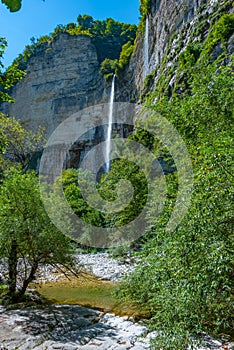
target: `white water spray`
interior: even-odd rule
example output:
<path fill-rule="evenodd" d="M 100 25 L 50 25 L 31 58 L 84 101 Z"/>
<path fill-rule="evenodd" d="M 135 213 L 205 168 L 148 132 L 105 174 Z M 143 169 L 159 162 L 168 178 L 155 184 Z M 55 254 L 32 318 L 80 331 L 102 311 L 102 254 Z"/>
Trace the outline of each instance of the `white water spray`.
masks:
<path fill-rule="evenodd" d="M 149 20 L 147 16 L 145 24 L 145 30 L 144 47 L 144 79 L 147 75 L 149 70 Z"/>
<path fill-rule="evenodd" d="M 115 90 L 115 76 L 114 74 L 112 81 L 111 91 L 109 105 L 109 106 L 108 125 L 106 143 L 106 153 L 105 157 L 106 167 L 106 171 L 107 173 L 110 169 L 110 162 L 111 144 L 111 137 L 112 129 L 113 111 L 114 98 Z"/>

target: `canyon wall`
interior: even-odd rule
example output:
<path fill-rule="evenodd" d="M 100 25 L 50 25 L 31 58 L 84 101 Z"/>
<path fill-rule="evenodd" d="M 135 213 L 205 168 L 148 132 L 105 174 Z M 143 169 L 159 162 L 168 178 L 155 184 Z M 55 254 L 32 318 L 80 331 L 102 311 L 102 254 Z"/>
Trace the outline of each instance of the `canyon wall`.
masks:
<path fill-rule="evenodd" d="M 96 48 L 90 37 L 83 35 L 78 36 L 61 33 L 50 43 L 45 43 L 39 46 L 29 60 L 27 67 L 27 76 L 12 89 L 11 94 L 15 100 L 14 104 L 3 104 L 1 110 L 5 113 L 20 119 L 26 127 L 34 129 L 39 125 L 45 126 L 47 138 L 60 123 L 72 114 L 83 108 L 103 102 L 107 102 L 111 83 L 106 83 L 99 71 L 100 67 Z M 148 19 L 149 24 L 148 41 L 148 73 L 152 72 L 160 63 L 167 47 L 169 39 L 173 33 L 180 29 L 195 16 L 198 8 L 205 0 L 152 0 L 150 12 Z M 144 83 L 144 69 L 145 65 L 144 48 L 144 33 L 139 33 L 136 43 L 136 49 L 130 61 L 129 67 L 121 74 L 116 84 L 116 101 L 123 102 L 136 102 Z"/>
<path fill-rule="evenodd" d="M 167 64 L 172 66 L 175 60 L 187 46 L 189 42 L 197 40 L 199 42 L 204 41 L 208 33 L 211 22 L 211 18 L 215 18 L 219 12 L 222 13 L 233 12 L 233 4 L 231 0 L 151 0 L 150 10 L 147 18 L 148 26 L 148 32 L 145 36 L 146 25 L 142 27 L 140 32 L 136 41 L 136 48 L 130 60 L 129 66 L 123 73 L 119 82 L 119 87 L 117 95 L 120 100 L 124 97 L 129 101 L 138 101 L 144 93 L 144 82 L 146 77 L 145 70 L 147 65 L 147 74 L 153 74 L 153 85 L 155 86 L 160 75 L 163 58 L 166 53 L 168 57 Z M 233 54 L 233 36 L 229 41 L 228 45 L 230 54 Z M 145 37 L 148 37 L 147 47 L 148 45 L 148 51 L 146 56 L 145 49 Z M 200 31 L 196 38 L 195 32 L 198 27 Z M 145 61 L 148 57 L 148 62 Z"/>
<path fill-rule="evenodd" d="M 0 109 L 7 114 L 21 120 L 25 127 L 35 130 L 38 125 L 46 127 L 46 134 L 48 138 L 60 123 L 83 108 L 109 102 L 111 82 L 106 82 L 100 72 L 100 62 L 98 58 L 97 50 L 90 37 L 83 35 L 71 35 L 67 33 L 60 33 L 51 42 L 40 45 L 28 61 L 26 77 L 20 82 L 15 85 L 10 93 L 15 100 L 14 104 L 4 103 Z M 148 24 L 148 31 L 144 34 L 144 25 L 136 40 L 135 50 L 126 69 L 120 73 L 116 80 L 115 102 L 139 102 L 146 91 L 154 88 L 161 73 L 161 68 L 164 56 L 167 50 L 167 67 L 171 65 L 186 47 L 192 36 L 194 41 L 194 31 L 203 20 L 201 38 L 195 38 L 203 41 L 208 33 L 210 18 L 216 16 L 216 11 L 225 4 L 229 13 L 233 11 L 232 0 L 152 0 L 147 20 Z M 106 129 L 102 128 L 93 130 L 86 134 L 86 138 L 76 142 L 70 152 L 69 161 L 71 166 L 76 166 L 90 149 L 105 139 Z M 145 88 L 146 69 L 148 74 L 152 74 L 153 83 Z M 233 52 L 233 36 L 228 44 L 231 52 Z M 130 130 L 119 130 L 126 137 Z M 145 40 L 147 36 L 147 56 L 145 50 Z M 169 84 L 173 84 L 173 78 Z"/>
<path fill-rule="evenodd" d="M 66 33 L 61 33 L 49 44 L 45 43 L 39 46 L 29 60 L 27 67 L 27 73 L 25 78 L 20 82 L 15 85 L 10 94 L 15 100 L 15 104 L 4 103 L 2 107 L 3 112 L 20 119 L 25 127 L 35 130 L 39 124 L 46 128 L 46 136 L 48 137 L 58 125 L 72 114 L 88 106 L 108 100 L 108 96 L 105 96 L 105 82 L 102 76 L 99 72 L 99 65 L 96 48 L 92 43 L 88 36 L 77 36 Z"/>
<path fill-rule="evenodd" d="M 148 35 L 149 40 L 148 45 L 149 52 L 148 53 L 149 60 L 148 65 L 148 74 L 159 66 L 165 53 L 171 36 L 179 30 L 182 29 L 185 24 L 193 19 L 196 14 L 198 8 L 206 1 L 204 0 L 151 0 L 151 7 L 148 19 L 149 24 L 148 27 L 149 32 Z M 134 60 L 134 56 L 131 63 L 134 67 L 135 84 L 138 89 L 143 87 L 144 71 L 144 51 L 141 46 L 144 46 L 144 34 L 140 40 L 135 55 L 135 63 Z"/>

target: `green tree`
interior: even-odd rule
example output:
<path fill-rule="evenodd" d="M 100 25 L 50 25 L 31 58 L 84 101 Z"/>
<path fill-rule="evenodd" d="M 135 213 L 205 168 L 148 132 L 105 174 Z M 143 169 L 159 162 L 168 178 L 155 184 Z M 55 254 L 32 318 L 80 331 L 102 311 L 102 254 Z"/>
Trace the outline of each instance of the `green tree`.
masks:
<path fill-rule="evenodd" d="M 134 45 L 130 42 L 132 41 L 128 41 L 127 43 L 122 46 L 122 50 L 120 54 L 119 61 L 119 68 L 123 69 L 129 62 L 131 56 L 134 50 Z"/>
<path fill-rule="evenodd" d="M 64 171 L 62 177 L 62 183 L 64 191 L 64 194 L 70 206 L 76 215 L 86 222 L 90 223 L 92 225 L 101 227 L 105 225 L 105 219 L 103 214 L 97 210 L 94 209 L 87 204 L 81 193 L 80 184 L 83 180 L 83 186 L 88 189 L 92 187 L 93 185 L 96 186 L 96 184 L 93 184 L 93 179 L 92 181 L 88 172 L 83 174 L 82 179 L 80 175 L 82 170 L 71 169 L 67 169 L 69 170 Z M 95 203 L 96 199 L 92 197 L 91 203 Z"/>
<path fill-rule="evenodd" d="M 45 138 L 43 136 L 43 129 L 39 127 L 38 131 L 34 132 L 30 131 L 26 131 L 20 123 L 20 122 L 13 118 L 8 117 L 0 113 L 0 170 L 3 170 L 16 163 L 20 164 L 24 170 L 27 170 L 30 165 L 35 157 L 36 153 L 41 151 L 45 142 Z"/>
<path fill-rule="evenodd" d="M 0 256 L 6 259 L 8 266 L 8 296 L 10 302 L 16 302 L 22 299 L 30 282 L 34 280 L 39 264 L 49 264 L 53 266 L 57 266 L 61 271 L 75 271 L 73 255 L 74 251 L 69 238 L 58 231 L 48 217 L 41 202 L 38 178 L 34 172 L 30 172 L 24 173 L 20 170 L 16 168 L 11 168 L 11 170 L 5 173 L 0 188 Z M 50 204 L 53 205 L 53 199 Z M 23 266 L 23 270 L 19 265 Z"/>
<path fill-rule="evenodd" d="M 110 227 L 121 227 L 135 219 L 139 215 L 145 204 L 147 200 L 148 191 L 147 182 L 143 171 L 136 165 L 132 162 L 124 159 L 117 159 L 112 162 L 110 172 L 109 170 L 108 174 L 103 175 L 99 190 L 102 197 L 108 201 L 112 201 L 116 199 L 116 185 L 122 180 L 128 180 L 131 184 L 133 188 L 133 194 L 129 193 L 129 199 L 131 199 L 128 205 L 122 210 L 115 213 L 105 215 L 106 225 Z M 126 196 L 126 193 L 123 194 Z"/>
<path fill-rule="evenodd" d="M 192 204 L 186 217 L 173 233 L 166 231 L 166 225 L 173 209 L 173 205 L 177 192 L 177 183 L 176 178 L 166 178 L 169 189 L 166 206 L 162 215 L 154 220 L 154 226 L 151 230 L 150 238 L 144 247 L 142 260 L 135 272 L 122 287 L 122 295 L 134 302 L 147 305 L 152 314 L 151 326 L 159 332 L 153 348 L 174 349 L 186 349 L 190 343 L 196 340 L 192 335 L 199 335 L 204 331 L 216 335 L 234 328 L 234 287 L 233 283 L 234 255 L 233 216 L 232 210 L 233 194 L 233 176 L 230 171 L 233 166 L 232 150 L 233 120 L 233 107 L 234 103 L 232 91 L 233 81 L 233 72 L 231 67 L 213 64 L 209 65 L 200 61 L 198 67 L 190 67 L 190 83 L 189 90 L 182 95 L 174 94 L 171 99 L 163 97 L 150 107 L 169 120 L 175 126 L 187 145 L 192 159 L 194 170 L 194 192 Z M 147 215 L 154 217 L 153 209 Z"/>
<path fill-rule="evenodd" d="M 118 60 L 116 59 L 114 60 L 106 58 L 101 64 L 100 71 L 104 76 L 106 80 L 107 80 L 115 74 L 119 66 L 118 64 Z"/>
<path fill-rule="evenodd" d="M 105 34 L 108 35 L 120 36 L 122 32 L 122 30 L 124 25 L 116 21 L 111 18 L 107 18 L 106 21 L 106 27 Z"/>
<path fill-rule="evenodd" d="M 24 72 L 18 68 L 18 64 L 16 62 L 9 67 L 6 71 L 4 71 L 4 67 L 2 61 L 7 44 L 7 42 L 5 38 L 0 37 L 0 102 L 12 102 L 14 101 L 12 97 L 10 97 L 7 91 L 10 88 L 17 82 L 21 80 L 25 75 L 25 72 Z"/>
<path fill-rule="evenodd" d="M 80 30 L 87 30 L 91 28 L 93 24 L 93 17 L 86 14 L 84 15 L 78 15 L 77 20 Z"/>
<path fill-rule="evenodd" d="M 95 35 L 96 34 L 101 35 L 99 36 L 103 36 L 105 34 L 106 26 L 106 21 L 104 20 L 95 20 L 91 29 L 90 28 L 91 33 Z"/>

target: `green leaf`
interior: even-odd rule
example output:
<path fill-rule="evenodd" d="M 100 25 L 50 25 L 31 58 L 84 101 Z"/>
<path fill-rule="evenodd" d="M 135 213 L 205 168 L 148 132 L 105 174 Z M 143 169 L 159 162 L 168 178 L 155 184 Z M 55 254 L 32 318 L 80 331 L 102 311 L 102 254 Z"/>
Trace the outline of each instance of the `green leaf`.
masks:
<path fill-rule="evenodd" d="M 5 4 L 10 11 L 11 12 L 15 12 L 19 10 L 20 10 L 21 6 L 21 0 L 2 0 L 2 3 Z"/>

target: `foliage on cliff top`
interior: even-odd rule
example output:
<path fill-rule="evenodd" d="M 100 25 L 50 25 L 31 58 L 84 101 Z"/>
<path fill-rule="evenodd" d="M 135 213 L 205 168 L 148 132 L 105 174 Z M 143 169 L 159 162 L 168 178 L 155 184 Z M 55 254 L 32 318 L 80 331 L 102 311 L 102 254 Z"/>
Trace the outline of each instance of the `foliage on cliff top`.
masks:
<path fill-rule="evenodd" d="M 3 69 L 4 67 L 1 61 L 2 58 L 4 54 L 5 49 L 7 45 L 7 43 L 6 39 L 0 37 L 0 103 L 5 101 L 10 102 L 14 102 L 13 98 L 5 91 L 7 90 L 11 87 L 18 81 L 22 79 L 25 75 L 23 71 L 18 68 L 18 64 L 12 64 L 5 72 Z"/>
<path fill-rule="evenodd" d="M 150 12 L 151 2 L 153 1 L 149 0 L 140 0 L 140 12 L 141 14 L 144 18 L 148 16 Z"/>
<path fill-rule="evenodd" d="M 77 18 L 78 23 L 70 23 L 66 25 L 58 25 L 50 35 L 41 36 L 39 39 L 31 38 L 32 44 L 26 46 L 24 52 L 17 57 L 14 62 L 18 64 L 20 69 L 26 69 L 28 60 L 39 46 L 45 43 L 50 43 L 61 33 L 68 33 L 71 35 L 86 35 L 91 37 L 96 47 L 99 61 L 102 62 L 105 58 L 114 59 L 118 59 L 123 45 L 129 41 L 133 43 L 135 39 L 137 29 L 137 25 L 128 24 L 116 21 L 111 18 L 107 18 L 106 20 L 94 20 L 90 15 L 79 15 Z"/>
<path fill-rule="evenodd" d="M 143 33 L 145 30 L 145 23 L 146 19 L 149 15 L 151 12 L 151 8 L 152 0 L 140 0 L 140 12 L 141 16 L 139 25 L 138 26 L 138 31 L 139 33 Z"/>

